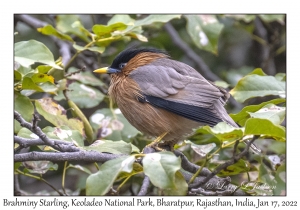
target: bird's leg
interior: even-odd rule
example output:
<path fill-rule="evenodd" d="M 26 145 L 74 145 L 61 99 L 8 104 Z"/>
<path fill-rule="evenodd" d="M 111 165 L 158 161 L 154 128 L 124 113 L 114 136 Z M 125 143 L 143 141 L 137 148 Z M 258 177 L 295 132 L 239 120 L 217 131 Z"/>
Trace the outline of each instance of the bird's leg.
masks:
<path fill-rule="evenodd" d="M 162 151 L 163 149 L 159 147 L 158 146 L 158 145 L 163 138 L 165 136 L 169 133 L 167 132 L 165 132 L 159 136 L 152 142 L 145 147 L 151 147 L 155 149 L 155 150 Z"/>

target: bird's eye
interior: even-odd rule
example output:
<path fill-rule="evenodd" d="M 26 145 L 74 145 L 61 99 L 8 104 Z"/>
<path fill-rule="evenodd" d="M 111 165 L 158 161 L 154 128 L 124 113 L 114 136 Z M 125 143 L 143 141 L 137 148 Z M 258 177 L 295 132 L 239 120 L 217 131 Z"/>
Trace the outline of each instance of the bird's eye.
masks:
<path fill-rule="evenodd" d="M 127 63 L 120 63 L 119 66 L 120 69 L 123 69 L 125 67 Z"/>

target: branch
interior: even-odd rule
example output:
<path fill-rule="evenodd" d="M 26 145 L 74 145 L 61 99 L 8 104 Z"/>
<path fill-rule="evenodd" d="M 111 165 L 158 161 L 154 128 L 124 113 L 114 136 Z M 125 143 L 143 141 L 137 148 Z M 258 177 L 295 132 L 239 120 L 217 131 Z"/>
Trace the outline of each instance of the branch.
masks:
<path fill-rule="evenodd" d="M 41 139 L 40 138 L 36 139 L 29 139 L 17 136 L 14 136 L 14 142 L 19 144 L 22 148 L 26 148 L 31 146 L 44 145 L 45 145 L 45 142 Z M 59 145 L 57 144 L 62 144 L 70 146 L 74 146 L 74 144 L 72 143 L 60 140 L 52 139 L 48 139 L 53 142 L 53 144 Z M 78 149 L 75 151 L 79 151 L 79 149 Z"/>
<path fill-rule="evenodd" d="M 64 75 L 64 78 L 66 78 L 73 75 L 78 73 L 83 72 L 87 69 L 86 68 L 84 65 L 82 68 L 70 73 Z"/>
<path fill-rule="evenodd" d="M 222 80 L 217 75 L 213 73 L 200 56 L 195 53 L 192 48 L 191 48 L 182 40 L 177 32 L 171 24 L 172 23 L 166 23 L 164 27 L 170 36 L 174 44 L 178 46 L 185 54 L 187 56 L 193 61 L 194 61 L 199 68 L 199 72 L 206 78 L 211 81 L 213 81 Z M 236 101 L 231 97 L 230 96 L 229 101 L 235 108 L 241 109 L 242 105 Z"/>
<path fill-rule="evenodd" d="M 208 183 L 202 184 L 202 185 L 198 183 L 200 183 L 207 177 L 203 176 L 199 176 L 197 177 L 196 177 L 193 183 L 202 186 L 200 187 L 191 187 L 191 185 L 189 185 L 189 190 L 188 195 L 221 195 L 230 195 L 243 196 L 248 194 L 243 191 L 243 190 L 238 189 L 239 187 L 235 185 L 230 183 L 231 181 L 230 177 L 222 178 L 216 176 L 210 179 Z M 192 178 L 193 174 L 183 170 L 179 171 L 181 172 L 187 182 Z"/>
<path fill-rule="evenodd" d="M 150 180 L 148 176 L 146 174 L 142 184 L 141 188 L 138 194 L 138 196 L 145 196 L 147 193 L 148 189 L 150 185 Z"/>
<path fill-rule="evenodd" d="M 197 172 L 200 168 L 201 167 L 195 164 L 190 162 L 186 156 L 181 152 L 177 150 L 175 151 L 174 152 L 175 155 L 180 157 L 181 159 L 181 166 L 184 170 L 189 172 L 193 174 Z M 207 176 L 212 173 L 211 172 L 211 171 L 206 168 L 203 168 L 200 173 L 199 175 L 202 176 Z"/>
<path fill-rule="evenodd" d="M 71 58 L 71 46 L 70 44 L 59 39 L 53 36 L 48 36 L 52 39 L 59 49 L 59 51 L 62 57 L 62 61 L 64 65 L 65 66 Z M 48 23 L 40 20 L 29 15 L 16 15 L 15 17 L 20 21 L 21 21 L 34 29 L 36 29 L 48 25 Z"/>
<path fill-rule="evenodd" d="M 199 68 L 199 70 L 204 77 L 212 81 L 221 80 L 217 75 L 212 72 L 200 56 L 199 56 L 182 40 L 177 32 L 171 24 L 172 23 L 166 23 L 164 27 L 170 36 L 174 44 L 178 46 L 190 59 L 196 63 Z"/>
<path fill-rule="evenodd" d="M 237 155 L 235 155 L 235 150 L 233 157 L 228 161 L 221 165 L 220 165 L 209 175 L 199 184 L 202 184 L 208 182 L 211 178 L 217 174 L 222 170 L 235 163 L 249 152 L 249 148 L 250 148 L 252 143 L 258 138 L 258 136 L 254 136 L 251 141 L 248 142 L 245 148 L 242 152 Z M 237 144 L 237 142 L 234 147 L 235 147 L 236 150 Z"/>
<path fill-rule="evenodd" d="M 56 143 L 56 142 L 49 139 L 46 135 L 41 129 L 41 128 L 37 126 L 38 116 L 34 114 L 33 117 L 33 123 L 31 124 L 28 122 L 24 120 L 20 114 L 16 111 L 14 111 L 14 119 L 18 121 L 22 127 L 24 127 L 28 129 L 39 137 L 44 143 L 46 145 L 50 146 L 59 151 L 65 152 L 78 151 L 79 151 L 79 149 L 73 145 L 57 144 Z"/>
<path fill-rule="evenodd" d="M 32 152 L 20 154 L 15 154 L 14 157 L 14 161 L 16 162 L 31 161 L 37 161 L 44 160 L 61 162 L 64 161 L 75 161 L 96 162 L 106 162 L 106 161 L 120 157 L 121 155 L 112 154 L 106 153 L 100 153 L 96 151 L 87 151 L 81 150 L 77 152 L 62 152 L 64 153 L 56 152 Z"/>
<path fill-rule="evenodd" d="M 257 17 L 254 21 L 255 28 L 255 32 L 259 38 L 265 41 L 265 43 L 260 43 L 258 47 L 259 47 L 258 53 L 257 57 L 260 58 L 261 62 L 260 65 L 268 75 L 275 75 L 276 73 L 276 67 L 275 63 L 274 58 L 271 54 L 273 54 L 271 52 L 272 46 L 269 45 L 268 36 L 268 32 L 266 28 L 264 26 L 261 20 Z"/>

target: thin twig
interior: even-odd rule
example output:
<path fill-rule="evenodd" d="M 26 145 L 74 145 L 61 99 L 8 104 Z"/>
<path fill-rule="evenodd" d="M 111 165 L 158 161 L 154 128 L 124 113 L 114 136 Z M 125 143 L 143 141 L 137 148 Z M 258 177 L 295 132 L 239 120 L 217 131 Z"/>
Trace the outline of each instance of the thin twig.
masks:
<path fill-rule="evenodd" d="M 54 190 L 60 195 L 63 196 L 64 194 L 62 193 L 53 186 L 51 184 L 41 177 L 36 176 L 31 174 L 25 173 L 17 169 L 16 171 L 18 174 L 22 174 L 22 175 L 36 179 L 44 182 L 45 183 Z"/>
<path fill-rule="evenodd" d="M 217 174 L 222 170 L 235 163 L 236 162 L 249 152 L 250 145 L 258 138 L 258 136 L 254 136 L 251 141 L 247 144 L 243 151 L 237 155 L 235 155 L 228 161 L 227 161 L 221 165 L 216 168 L 212 173 L 203 180 L 201 184 L 205 183 L 211 179 L 211 178 Z M 236 142 L 235 147 L 237 147 L 238 142 L 237 144 Z"/>
<path fill-rule="evenodd" d="M 77 70 L 78 71 L 71 72 L 67 74 L 66 73 L 64 77 L 66 78 L 70 76 L 78 73 L 83 72 L 87 69 L 86 68 L 84 65 L 82 68 Z"/>
<path fill-rule="evenodd" d="M 204 163 L 202 165 L 192 177 L 189 181 L 188 184 L 194 183 L 193 182 L 198 175 L 200 174 L 207 162 L 207 157 L 206 155 Z"/>
<path fill-rule="evenodd" d="M 185 55 L 189 57 L 190 59 L 196 63 L 199 68 L 200 73 L 206 78 L 212 81 L 221 80 L 217 75 L 212 72 L 200 56 L 195 53 L 186 43 L 182 40 L 177 32 L 171 24 L 172 23 L 166 23 L 164 27 L 170 36 L 174 44 L 179 47 L 183 52 L 184 50 Z"/>
<path fill-rule="evenodd" d="M 271 50 L 272 52 L 272 47 L 269 43 L 268 38 L 268 32 L 266 28 L 264 26 L 261 20 L 257 17 L 254 21 L 255 29 L 254 33 L 255 32 L 259 38 L 265 42 L 265 44 L 262 44 L 262 42 L 259 42 L 259 49 L 257 55 L 258 60 L 261 60 L 260 65 L 268 75 L 275 75 L 276 73 L 276 66 L 274 61 L 274 57 L 272 55 Z"/>
<path fill-rule="evenodd" d="M 55 142 L 50 140 L 46 135 L 41 129 L 41 128 L 37 126 L 38 117 L 35 113 L 33 116 L 33 122 L 32 124 L 24 120 L 20 114 L 16 111 L 14 111 L 14 119 L 18 121 L 22 127 L 24 127 L 28 129 L 39 137 L 45 144 L 46 145 L 50 146 L 55 149 L 59 151 L 65 152 L 78 151 L 78 149 L 73 146 L 66 145 L 62 144 L 55 144 Z"/>
<path fill-rule="evenodd" d="M 227 177 L 226 178 L 222 178 L 215 176 L 210 180 L 210 181 L 201 186 L 195 187 L 191 185 L 189 185 L 189 190 L 188 195 L 194 195 L 207 193 L 207 194 L 216 192 L 218 196 L 219 195 L 220 195 L 225 191 L 227 191 L 227 193 L 231 192 L 231 195 L 241 196 L 246 195 L 248 194 L 243 191 L 244 190 L 238 189 L 239 187 L 235 185 L 230 183 L 231 179 Z M 180 170 L 180 171 L 184 177 L 187 182 L 190 180 L 193 175 L 193 174 L 190 173 L 183 170 Z M 204 178 L 205 180 L 205 176 L 200 176 L 196 177 L 193 183 L 193 185 L 198 186 Z M 203 192 L 196 190 L 198 189 L 203 189 L 205 193 L 201 193 Z"/>
<path fill-rule="evenodd" d="M 37 139 L 29 139 L 18 136 L 14 136 L 14 142 L 18 144 L 23 148 L 26 148 L 32 146 L 45 145 L 45 142 L 39 138 Z M 70 146 L 74 146 L 74 144 L 69 142 L 55 139 L 49 139 L 51 142 L 52 140 L 54 144 L 62 144 Z M 79 151 L 78 147 L 77 150 L 78 151 Z"/>

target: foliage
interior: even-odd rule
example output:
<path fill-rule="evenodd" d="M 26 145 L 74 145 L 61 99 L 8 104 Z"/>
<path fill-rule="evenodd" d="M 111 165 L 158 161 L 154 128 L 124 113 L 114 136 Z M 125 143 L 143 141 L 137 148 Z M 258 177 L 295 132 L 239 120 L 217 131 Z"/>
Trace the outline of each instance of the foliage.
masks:
<path fill-rule="evenodd" d="M 284 23 L 285 17 L 281 15 L 155 15 L 143 16 L 127 15 L 101 16 L 108 24 L 94 24 L 88 28 L 78 15 L 57 15 L 53 20 L 56 24 L 47 24 L 36 29 L 39 35 L 50 37 L 65 42 L 72 47 L 73 56 L 66 62 L 48 47 L 50 42 L 43 43 L 33 38 L 29 40 L 16 40 L 14 48 L 15 63 L 14 70 L 14 107 L 28 123 L 32 120 L 32 113 L 36 112 L 43 118 L 39 125 L 48 138 L 72 143 L 81 150 L 124 155 L 120 157 L 106 161 L 101 166 L 88 164 L 73 165 L 67 162 L 63 166 L 49 161 L 15 163 L 15 173 L 35 177 L 32 173 L 47 174 L 49 170 L 63 170 L 63 181 L 72 174 L 85 173 L 83 183 L 72 191 L 87 195 L 108 195 L 114 187 L 120 195 L 126 195 L 131 191 L 128 182 L 140 186 L 143 175 L 147 175 L 155 189 L 150 193 L 165 195 L 186 195 L 188 191 L 188 184 L 181 172 L 181 159 L 170 152 L 161 152 L 146 154 L 141 153 L 144 146 L 152 140 L 138 132 L 125 118 L 117 107 L 109 99 L 106 94 L 109 80 L 106 76 L 99 78 L 91 73 L 101 56 L 102 64 L 109 63 L 118 51 L 122 50 L 123 44 L 146 42 L 166 49 L 172 45 L 161 30 L 165 23 L 170 22 L 177 26 L 180 33 L 189 37 L 184 39 L 205 59 L 212 55 L 211 63 L 216 59 L 222 59 L 222 52 L 226 36 L 234 33 L 230 29 L 244 33 L 253 41 L 265 47 L 268 45 L 266 40 L 255 33 L 255 21 L 260 21 L 264 24 L 275 28 Z M 230 176 L 245 192 L 258 195 L 266 194 L 277 195 L 285 194 L 285 150 L 280 148 L 285 147 L 286 138 L 285 119 L 286 86 L 285 73 L 281 72 L 271 75 L 264 72 L 263 68 L 253 68 L 245 65 L 219 75 L 222 79 L 215 83 L 233 87 L 230 92 L 238 102 L 244 103 L 237 113 L 229 115 L 242 127 L 235 128 L 225 123 L 220 123 L 214 127 L 204 126 L 199 128 L 183 142 L 175 146 L 186 154 L 197 165 L 204 165 L 212 170 L 231 157 L 229 153 L 237 141 L 242 142 L 251 139 L 254 135 L 258 135 L 257 145 L 264 148 L 261 154 L 251 154 L 249 158 L 242 159 L 218 173 L 218 176 Z M 38 139 L 36 135 L 15 121 L 14 130 L 15 135 L 23 138 Z M 260 185 L 277 186 L 272 190 L 257 190 L 254 186 L 240 184 L 245 180 L 246 173 L 250 180 Z M 30 146 L 32 151 L 50 152 L 55 150 L 52 146 Z M 280 47 L 274 44 L 274 54 L 279 56 L 285 44 L 279 36 Z M 89 65 L 85 67 L 79 63 L 83 57 Z M 175 58 L 179 57 L 178 50 L 172 48 Z M 23 146 L 15 143 L 15 150 Z M 243 144 L 239 144 L 239 149 L 244 148 Z M 182 52 L 182 60 L 187 59 Z M 236 78 L 234 82 L 228 78 L 232 78 Z M 227 68 L 224 64 L 220 68 Z"/>

